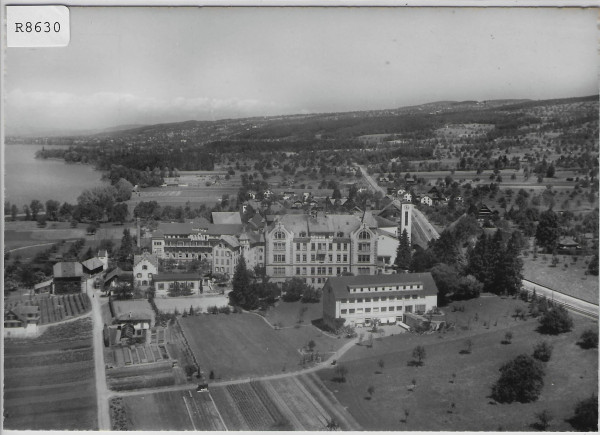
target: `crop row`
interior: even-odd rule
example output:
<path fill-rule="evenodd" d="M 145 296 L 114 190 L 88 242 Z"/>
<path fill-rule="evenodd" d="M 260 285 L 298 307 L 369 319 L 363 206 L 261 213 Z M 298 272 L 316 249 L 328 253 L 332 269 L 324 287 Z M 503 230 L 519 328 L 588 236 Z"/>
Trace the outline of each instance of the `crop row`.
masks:
<path fill-rule="evenodd" d="M 250 384 L 254 390 L 256 394 L 269 413 L 273 420 L 279 424 L 284 424 L 289 423 L 285 417 L 274 401 L 269 395 L 262 384 L 263 383 L 257 382 L 251 382 Z"/>
<path fill-rule="evenodd" d="M 227 390 L 231 395 L 237 406 L 251 430 L 264 430 L 270 428 L 275 422 L 272 418 L 251 387 L 247 384 L 227 385 Z"/>
<path fill-rule="evenodd" d="M 190 397 L 191 406 L 199 420 L 197 427 L 198 430 L 225 430 L 211 400 L 209 395 L 205 394 L 196 394 L 194 395 L 190 392 L 188 392 Z"/>
<path fill-rule="evenodd" d="M 165 373 L 157 373 L 152 375 L 152 377 L 140 376 L 135 376 L 119 378 L 109 378 L 108 381 L 110 389 L 117 391 L 131 390 L 145 388 L 150 388 L 166 386 L 170 386 L 175 384 L 175 380 L 172 373 L 163 372 Z"/>
<path fill-rule="evenodd" d="M 20 368 L 40 366 L 48 366 L 56 364 L 60 364 L 84 361 L 93 359 L 93 349 L 89 348 L 85 348 L 83 349 L 62 351 L 33 355 L 23 355 L 15 356 L 5 355 L 5 360 L 4 364 L 5 368 Z"/>
<path fill-rule="evenodd" d="M 322 430 L 326 425 L 329 417 L 320 406 L 316 405 L 314 400 L 298 382 L 295 378 L 284 379 L 271 381 L 274 388 L 289 408 L 293 414 L 297 416 L 300 422 L 306 430 Z"/>

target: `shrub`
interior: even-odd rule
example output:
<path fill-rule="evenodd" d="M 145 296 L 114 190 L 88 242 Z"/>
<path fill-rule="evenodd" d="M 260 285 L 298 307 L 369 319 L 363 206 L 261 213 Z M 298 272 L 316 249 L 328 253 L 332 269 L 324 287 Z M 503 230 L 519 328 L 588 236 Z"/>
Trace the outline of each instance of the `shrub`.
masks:
<path fill-rule="evenodd" d="M 546 341 L 542 341 L 534 346 L 533 357 L 538 360 L 544 362 L 548 362 L 550 359 L 552 354 L 553 346 Z"/>
<path fill-rule="evenodd" d="M 583 332 L 578 343 L 580 347 L 584 349 L 597 348 L 598 346 L 598 332 L 591 329 L 589 329 Z"/>
<path fill-rule="evenodd" d="M 339 365 L 335 368 L 334 372 L 335 376 L 333 379 L 334 381 L 342 383 L 346 382 L 346 376 L 348 372 L 348 370 L 345 366 L 341 365 Z"/>
<path fill-rule="evenodd" d="M 540 362 L 527 355 L 523 354 L 518 356 L 513 360 L 505 364 L 500 368 L 501 376 L 492 388 L 492 398 L 497 401 L 503 403 L 511 403 L 515 401 L 526 403 L 537 400 L 543 386 L 544 370 Z"/>
<path fill-rule="evenodd" d="M 548 334 L 558 334 L 570 331 L 573 326 L 573 320 L 565 308 L 561 306 L 556 306 L 544 313 L 540 320 L 540 332 Z"/>
<path fill-rule="evenodd" d="M 581 401 L 576 406 L 574 416 L 567 421 L 578 431 L 583 431 L 598 432 L 598 398 L 595 394 L 589 398 Z"/>

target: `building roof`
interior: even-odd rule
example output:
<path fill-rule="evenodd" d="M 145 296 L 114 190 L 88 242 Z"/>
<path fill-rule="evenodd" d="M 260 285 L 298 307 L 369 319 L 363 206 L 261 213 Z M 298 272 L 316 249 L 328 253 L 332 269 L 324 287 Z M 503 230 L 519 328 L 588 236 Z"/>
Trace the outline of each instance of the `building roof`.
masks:
<path fill-rule="evenodd" d="M 32 320 L 31 316 L 28 319 L 28 314 L 40 315 L 40 307 L 36 305 L 31 305 L 19 304 L 7 310 L 11 312 L 19 319 L 24 322 L 28 320 Z M 39 320 L 39 316 L 35 319 Z"/>
<path fill-rule="evenodd" d="M 98 253 L 98 257 L 108 257 L 108 254 L 106 250 L 99 250 Z"/>
<path fill-rule="evenodd" d="M 58 262 L 53 267 L 53 274 L 55 278 L 83 277 L 83 268 L 80 262 Z"/>
<path fill-rule="evenodd" d="M 151 306 L 147 300 L 130 300 L 126 301 L 114 301 L 112 302 L 115 313 L 115 318 L 120 321 L 125 321 L 127 320 L 136 321 L 148 320 L 153 321 L 155 317 L 154 311 L 153 311 Z"/>
<path fill-rule="evenodd" d="M 306 236 L 318 234 L 332 234 L 337 237 L 340 232 L 342 235 L 338 237 L 349 237 L 350 233 L 359 228 L 361 224 L 361 219 L 355 215 L 345 214 L 332 214 L 324 215 L 320 213 L 315 217 L 304 214 L 290 214 L 280 216 L 279 220 L 286 229 L 293 232 L 296 237 L 300 237 L 300 233 L 306 233 Z"/>
<path fill-rule="evenodd" d="M 51 279 L 49 280 L 47 280 L 34 285 L 34 289 L 40 289 L 52 285 L 53 280 Z"/>
<path fill-rule="evenodd" d="M 397 223 L 393 221 L 377 215 L 374 215 L 373 217 L 376 223 L 378 228 L 394 227 L 398 227 Z"/>
<path fill-rule="evenodd" d="M 123 270 L 118 267 L 116 267 L 116 268 L 106 274 L 104 278 L 104 282 L 109 281 L 114 278 L 119 278 L 117 277 L 132 275 L 133 273 L 132 271 L 128 272 Z"/>
<path fill-rule="evenodd" d="M 207 228 L 207 234 L 220 236 L 221 235 L 235 235 L 240 234 L 243 229 L 243 225 L 241 224 L 214 224 Z"/>
<path fill-rule="evenodd" d="M 336 299 L 343 298 L 359 298 L 379 295 L 394 296 L 410 294 L 417 294 L 425 296 L 434 295 L 438 295 L 438 290 L 430 272 L 425 273 L 413 273 L 391 274 L 369 275 L 350 276 L 332 277 L 327 280 L 326 287 L 329 285 L 333 291 Z M 349 293 L 349 287 L 384 286 L 411 285 L 409 284 L 423 284 L 423 290 L 397 290 L 376 292 L 356 293 Z"/>
<path fill-rule="evenodd" d="M 561 237 L 558 242 L 559 245 L 568 246 L 579 246 L 579 243 L 576 242 L 573 238 L 574 237 Z"/>
<path fill-rule="evenodd" d="M 201 275 L 196 273 L 160 273 L 153 276 L 153 279 L 155 282 L 160 281 L 165 282 L 172 281 L 195 280 L 201 280 Z"/>
<path fill-rule="evenodd" d="M 223 224 L 242 224 L 241 216 L 239 212 L 212 212 L 212 217 L 213 223 L 218 225 Z"/>
<path fill-rule="evenodd" d="M 144 252 L 140 255 L 134 255 L 133 267 L 135 268 L 139 263 L 145 260 L 149 262 L 153 265 L 158 269 L 158 259 L 157 255 L 148 253 L 149 252 Z"/>
<path fill-rule="evenodd" d="M 99 258 L 95 257 L 92 258 L 87 260 L 83 262 L 82 261 L 82 266 L 89 270 L 94 270 L 98 268 L 103 268 L 104 264 Z"/>
<path fill-rule="evenodd" d="M 239 247 L 241 245 L 240 244 L 237 238 L 233 236 L 229 235 L 223 235 L 220 240 L 230 246 L 228 247 L 234 248 L 234 249 Z"/>

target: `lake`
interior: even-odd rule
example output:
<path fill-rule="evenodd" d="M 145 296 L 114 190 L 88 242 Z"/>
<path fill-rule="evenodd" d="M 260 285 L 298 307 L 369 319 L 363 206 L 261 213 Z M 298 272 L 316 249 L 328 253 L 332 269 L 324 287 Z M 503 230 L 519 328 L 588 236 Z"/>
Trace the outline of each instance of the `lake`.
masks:
<path fill-rule="evenodd" d="M 29 204 L 33 199 L 37 199 L 44 203 L 49 199 L 53 199 L 62 202 L 76 203 L 77 198 L 83 190 L 104 184 L 101 180 L 102 173 L 94 170 L 91 165 L 69 164 L 59 160 L 41 159 L 35 159 L 35 153 L 44 147 L 40 145 L 6 145 L 4 150 L 5 162 L 5 200 L 15 204 L 20 208 L 25 204 Z M 47 148 L 61 147 L 44 145 Z"/>

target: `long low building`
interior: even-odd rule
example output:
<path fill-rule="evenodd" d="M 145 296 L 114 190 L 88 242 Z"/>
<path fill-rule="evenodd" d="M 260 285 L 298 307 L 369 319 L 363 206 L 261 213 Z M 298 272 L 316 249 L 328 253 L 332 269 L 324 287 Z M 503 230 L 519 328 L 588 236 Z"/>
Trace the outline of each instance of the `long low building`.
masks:
<path fill-rule="evenodd" d="M 344 276 L 329 278 L 323 288 L 323 318 L 326 324 L 333 328 L 336 328 L 336 319 L 344 319 L 346 325 L 355 326 L 371 326 L 376 318 L 380 324 L 394 324 L 398 321 L 404 322 L 406 313 L 415 313 L 424 314 L 437 306 L 437 298 L 438 290 L 431 273 L 409 273 L 405 274 Z"/>

